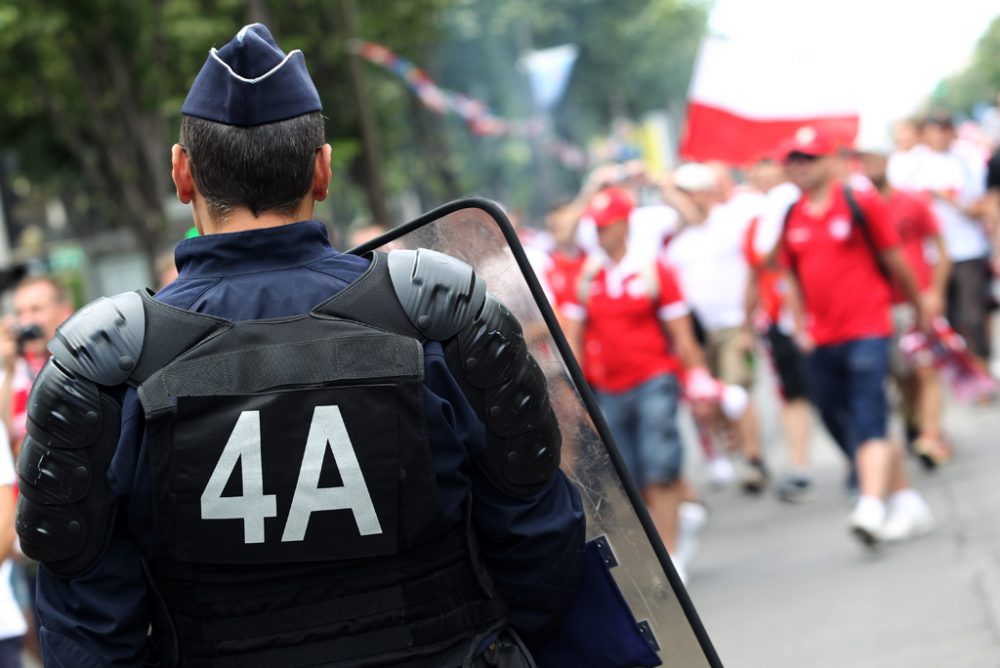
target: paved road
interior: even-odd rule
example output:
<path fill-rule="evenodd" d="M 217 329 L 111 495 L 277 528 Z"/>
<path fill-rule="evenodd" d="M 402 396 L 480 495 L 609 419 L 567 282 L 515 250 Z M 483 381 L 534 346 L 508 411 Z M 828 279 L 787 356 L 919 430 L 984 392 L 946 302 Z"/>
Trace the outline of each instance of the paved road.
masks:
<path fill-rule="evenodd" d="M 912 462 L 911 472 L 939 521 L 936 533 L 911 543 L 872 552 L 861 548 L 849 536 L 845 526 L 850 504 L 843 490 L 844 467 L 832 443 L 821 433 L 814 438 L 814 462 L 820 497 L 811 504 L 792 506 L 777 501 L 773 493 L 753 500 L 734 490 L 704 491 L 711 513 L 710 524 L 702 534 L 698 556 L 689 569 L 689 591 L 724 664 L 731 668 L 829 667 L 876 668 L 1000 668 L 1000 405 L 976 407 L 952 405 L 946 411 L 946 428 L 958 445 L 958 456 L 944 468 L 929 474 Z M 784 457 L 773 402 L 767 402 L 762 410 L 770 462 L 780 470 Z M 696 482 L 705 475 L 699 453 L 692 451 L 688 468 Z"/>

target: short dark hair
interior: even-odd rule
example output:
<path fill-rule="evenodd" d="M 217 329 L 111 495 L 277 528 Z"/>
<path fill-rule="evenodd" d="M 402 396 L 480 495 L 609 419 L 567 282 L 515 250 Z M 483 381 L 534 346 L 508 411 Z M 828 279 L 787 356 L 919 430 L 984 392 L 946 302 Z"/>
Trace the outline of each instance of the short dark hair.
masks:
<path fill-rule="evenodd" d="M 283 121 L 250 127 L 233 126 L 189 116 L 182 116 L 179 142 L 189 156 L 193 178 L 198 190 L 207 202 L 212 218 L 224 218 L 227 213 L 236 208 L 248 208 L 256 217 L 267 210 L 289 215 L 295 211 L 310 188 L 314 172 L 315 152 L 325 142 L 325 128 L 322 113 L 314 112 Z"/>

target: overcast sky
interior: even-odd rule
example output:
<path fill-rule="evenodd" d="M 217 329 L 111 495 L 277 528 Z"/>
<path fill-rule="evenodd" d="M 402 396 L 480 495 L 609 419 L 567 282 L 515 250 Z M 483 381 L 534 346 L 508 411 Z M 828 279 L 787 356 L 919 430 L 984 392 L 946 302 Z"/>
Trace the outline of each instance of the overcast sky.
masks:
<path fill-rule="evenodd" d="M 715 33 L 730 36 L 795 42 L 811 56 L 828 63 L 832 60 L 842 65 L 842 72 L 856 81 L 856 93 L 862 118 L 860 144 L 877 144 L 886 142 L 886 128 L 891 122 L 912 112 L 943 78 L 960 70 L 970 59 L 976 43 L 994 17 L 1000 15 L 1000 0 L 797 0 L 717 0 L 710 22 L 710 29 Z"/>

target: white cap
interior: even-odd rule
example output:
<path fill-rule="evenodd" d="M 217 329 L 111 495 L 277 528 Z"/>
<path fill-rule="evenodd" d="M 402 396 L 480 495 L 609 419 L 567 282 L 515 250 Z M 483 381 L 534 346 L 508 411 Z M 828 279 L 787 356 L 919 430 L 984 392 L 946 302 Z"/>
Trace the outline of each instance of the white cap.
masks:
<path fill-rule="evenodd" d="M 690 192 L 702 192 L 711 190 L 717 187 L 717 176 L 715 170 L 711 167 L 702 163 L 692 163 L 684 163 L 676 169 L 674 173 L 673 183 L 676 188 Z"/>

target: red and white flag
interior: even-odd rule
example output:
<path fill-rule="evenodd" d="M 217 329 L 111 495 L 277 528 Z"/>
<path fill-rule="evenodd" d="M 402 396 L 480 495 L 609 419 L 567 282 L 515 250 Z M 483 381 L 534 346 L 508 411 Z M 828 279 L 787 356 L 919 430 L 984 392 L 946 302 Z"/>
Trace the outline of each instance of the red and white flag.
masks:
<path fill-rule="evenodd" d="M 772 154 L 776 147 L 805 125 L 821 129 L 845 145 L 852 145 L 858 133 L 860 117 L 854 78 L 822 49 L 796 48 L 786 41 L 742 40 L 711 36 L 703 40 L 695 65 L 689 95 L 686 125 L 679 152 L 685 160 L 721 160 L 738 166 Z"/>

